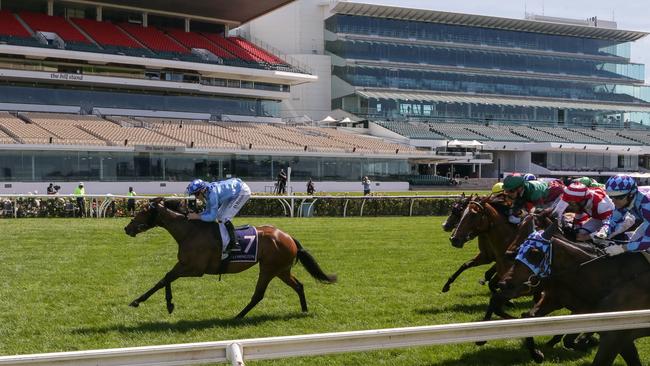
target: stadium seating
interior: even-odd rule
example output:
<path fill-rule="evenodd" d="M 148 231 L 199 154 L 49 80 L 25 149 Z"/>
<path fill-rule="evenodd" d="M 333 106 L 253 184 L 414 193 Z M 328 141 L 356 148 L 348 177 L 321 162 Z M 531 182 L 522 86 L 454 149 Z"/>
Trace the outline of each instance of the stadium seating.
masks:
<path fill-rule="evenodd" d="M 565 139 L 570 142 L 578 143 L 597 144 L 602 144 L 606 142 L 594 137 L 588 136 L 572 130 L 564 128 L 552 127 L 535 127 L 537 130 L 561 137 Z"/>
<path fill-rule="evenodd" d="M 640 142 L 634 140 L 617 134 L 616 132 L 599 129 L 577 128 L 566 128 L 569 130 L 588 136 L 598 139 L 610 144 L 621 145 L 640 145 Z"/>
<path fill-rule="evenodd" d="M 472 131 L 466 128 L 467 125 L 454 124 L 436 123 L 429 123 L 430 129 L 435 132 L 444 136 L 451 139 L 466 140 L 487 140 L 486 136 L 480 134 Z"/>
<path fill-rule="evenodd" d="M 167 31 L 169 35 L 188 48 L 200 48 L 205 49 L 211 52 L 215 55 L 223 59 L 234 59 L 236 57 L 224 49 L 214 44 L 200 34 L 192 32 L 185 32 L 184 30 L 176 29 L 168 29 Z"/>
<path fill-rule="evenodd" d="M 98 138 L 83 130 L 79 126 L 91 123 L 106 123 L 106 121 L 94 116 L 64 115 L 41 114 L 33 113 L 23 114 L 23 117 L 59 138 L 59 144 L 74 145 L 101 145 L 106 146 L 107 142 Z"/>
<path fill-rule="evenodd" d="M 158 133 L 150 129 L 139 127 L 122 127 L 113 123 L 105 123 L 103 124 L 84 124 L 82 128 L 87 132 L 109 142 L 110 145 L 119 146 L 132 146 L 137 145 L 160 146 L 185 146 L 184 143 Z"/>
<path fill-rule="evenodd" d="M 229 41 L 220 35 L 212 33 L 200 33 L 205 37 L 216 45 L 226 50 L 238 58 L 248 62 L 265 62 L 261 59 L 252 55 L 244 49 L 237 45 Z"/>
<path fill-rule="evenodd" d="M 181 54 L 189 54 L 190 52 L 188 49 L 182 46 L 170 38 L 161 31 L 153 27 L 143 27 L 137 24 L 125 23 L 120 23 L 118 26 L 127 32 L 132 36 L 151 50 L 158 52 L 165 52 Z"/>
<path fill-rule="evenodd" d="M 21 12 L 19 15 L 21 19 L 26 22 L 33 31 L 42 31 L 55 33 L 65 41 L 68 42 L 74 42 L 84 44 L 91 44 L 91 42 L 78 30 L 68 22 L 65 18 L 54 16 L 50 16 L 41 13 Z"/>
<path fill-rule="evenodd" d="M 531 140 L 535 142 L 570 142 L 566 139 L 528 126 L 517 126 L 513 125 L 508 127 L 509 131 L 515 134 Z"/>
<path fill-rule="evenodd" d="M 445 139 L 444 136 L 434 132 L 430 130 L 428 125 L 424 123 L 414 122 L 406 122 L 384 121 L 378 121 L 377 124 L 394 132 L 406 137 L 418 139 Z"/>
<path fill-rule="evenodd" d="M 58 144 L 62 144 L 63 142 L 59 137 L 44 129 L 37 125 L 25 123 L 24 121 L 5 112 L 0 112 L 0 128 L 8 135 L 12 137 L 19 142 L 23 144 L 46 144 L 51 143 Z"/>
<path fill-rule="evenodd" d="M 32 36 L 31 35 L 16 18 L 13 13 L 5 10 L 0 10 L 0 35 L 7 36 L 28 38 Z"/>
<path fill-rule="evenodd" d="M 240 37 L 228 37 L 227 39 L 236 45 L 247 51 L 254 56 L 272 65 L 277 64 L 285 64 L 285 62 L 279 58 L 261 49 L 255 45 Z"/>
<path fill-rule="evenodd" d="M 139 44 L 129 37 L 113 24 L 108 22 L 100 22 L 88 19 L 75 18 L 75 19 L 70 20 L 84 30 L 88 34 L 98 43 L 101 45 L 117 46 L 137 48 L 142 48 Z"/>

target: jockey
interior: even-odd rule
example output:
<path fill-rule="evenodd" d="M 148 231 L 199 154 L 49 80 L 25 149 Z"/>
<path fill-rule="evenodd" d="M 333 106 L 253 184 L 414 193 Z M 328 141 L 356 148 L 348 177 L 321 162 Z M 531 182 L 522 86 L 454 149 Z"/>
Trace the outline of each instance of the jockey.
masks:
<path fill-rule="evenodd" d="M 492 195 L 498 195 L 503 193 L 504 191 L 502 182 L 498 182 L 494 184 L 491 190 Z"/>
<path fill-rule="evenodd" d="M 605 188 L 605 185 L 597 182 L 597 181 L 589 177 L 582 177 L 580 178 L 575 179 L 571 182 L 575 183 L 578 182 L 583 184 L 584 185 L 589 188 Z"/>
<path fill-rule="evenodd" d="M 613 229 L 613 224 L 624 222 L 624 216 L 627 212 L 639 219 L 643 220 L 642 224 L 635 230 L 627 244 L 617 245 L 610 245 L 605 250 L 608 255 L 616 255 L 628 251 L 643 251 L 650 248 L 650 187 L 638 187 L 634 179 L 627 175 L 617 175 L 608 179 L 606 186 L 606 191 L 617 209 L 612 216 L 609 223 L 605 223 L 602 230 L 595 235 L 598 238 L 606 238 Z"/>
<path fill-rule="evenodd" d="M 530 181 L 537 180 L 537 177 L 534 175 L 530 173 L 528 173 L 523 176 L 523 177 L 525 181 Z"/>
<path fill-rule="evenodd" d="M 236 178 L 209 183 L 199 179 L 195 179 L 187 186 L 187 195 L 195 195 L 197 199 L 201 199 L 205 205 L 205 209 L 202 214 L 192 213 L 188 214 L 188 219 L 193 220 L 200 220 L 206 222 L 216 222 L 223 223 L 228 233 L 230 239 L 225 248 L 222 259 L 226 258 L 231 251 L 237 248 L 237 242 L 234 227 L 231 220 L 239 211 L 250 197 L 251 193 L 250 189 L 247 184 Z"/>
<path fill-rule="evenodd" d="M 564 192 L 555 206 L 553 214 L 561 220 L 565 211 L 575 212 L 575 216 L 573 220 L 573 228 L 577 231 L 576 238 L 577 241 L 586 241 L 590 239 L 590 234 L 598 231 L 612 214 L 615 208 L 614 204 L 602 189 L 598 188 L 589 188 L 581 183 L 574 182 L 565 188 Z"/>
<path fill-rule="evenodd" d="M 564 187 L 560 180 L 555 180 L 548 183 L 544 181 L 534 180 L 528 181 L 522 176 L 516 176 L 512 175 L 504 178 L 503 187 L 507 197 L 513 200 L 512 211 L 513 214 L 509 217 L 509 221 L 514 224 L 518 224 L 521 219 L 516 215 L 522 208 L 531 213 L 535 207 L 540 207 L 547 206 L 555 201 L 563 192 Z"/>

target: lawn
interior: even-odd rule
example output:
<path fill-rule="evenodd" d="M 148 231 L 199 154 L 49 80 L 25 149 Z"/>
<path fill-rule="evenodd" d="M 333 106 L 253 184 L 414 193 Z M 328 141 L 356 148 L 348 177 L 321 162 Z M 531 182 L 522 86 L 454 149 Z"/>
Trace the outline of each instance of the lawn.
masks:
<path fill-rule="evenodd" d="M 296 294 L 280 281 L 274 280 L 267 291 L 265 299 L 242 320 L 231 320 L 246 304 L 252 294 L 257 274 L 256 267 L 241 274 L 224 276 L 220 282 L 216 276 L 180 279 L 173 283 L 175 313 L 167 314 L 162 290 L 136 309 L 127 306 L 130 302 L 157 282 L 175 262 L 176 245 L 164 229 L 155 229 L 131 239 L 123 233 L 127 219 L 38 219 L 0 220 L 0 279 L 0 355 L 7 355 L 181 343 L 273 336 L 468 322 L 480 319 L 485 308 L 488 290 L 477 283 L 486 267 L 466 271 L 445 295 L 439 291 L 449 275 L 475 254 L 475 244 L 460 250 L 451 247 L 441 227 L 442 217 L 390 217 L 386 218 L 241 218 L 235 223 L 272 224 L 292 234 L 311 252 L 326 272 L 339 274 L 339 284 L 323 285 L 311 279 L 300 265 L 295 266 L 295 274 L 304 284 L 310 312 L 302 315 Z M 470 344 L 438 346 L 246 363 L 253 365 L 534 365 L 518 339 L 491 342 L 481 347 Z M 545 350 L 548 365 L 586 365 L 595 353 L 582 354 L 557 348 Z M 637 341 L 643 360 L 650 360 L 650 339 Z M 529 302 L 521 299 L 511 313 L 518 314 L 525 310 Z M 624 365 L 620 357 L 615 364 Z"/>

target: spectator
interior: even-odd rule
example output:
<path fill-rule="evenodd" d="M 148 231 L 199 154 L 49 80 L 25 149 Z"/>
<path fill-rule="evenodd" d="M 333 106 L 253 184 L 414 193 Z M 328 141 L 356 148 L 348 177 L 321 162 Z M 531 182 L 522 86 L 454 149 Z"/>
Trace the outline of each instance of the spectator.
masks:
<path fill-rule="evenodd" d="M 186 191 L 188 195 L 193 195 L 198 199 L 202 200 L 205 206 L 205 210 L 201 214 L 191 213 L 186 216 L 190 220 L 200 220 L 206 222 L 216 222 L 223 223 L 228 232 L 229 240 L 228 244 L 223 242 L 222 259 L 226 259 L 232 250 L 240 250 L 236 238 L 234 226 L 231 221 L 233 217 L 237 214 L 250 197 L 251 193 L 250 189 L 247 184 L 236 178 L 209 183 L 199 179 L 193 180 L 188 186 Z"/>
<path fill-rule="evenodd" d="M 135 215 L 135 199 L 131 198 L 129 198 L 127 202 L 127 209 L 128 213 L 131 217 Z M 133 188 L 134 187 L 129 187 L 129 191 L 126 196 L 132 197 L 137 195 Z"/>
<path fill-rule="evenodd" d="M 76 187 L 73 193 L 76 197 L 77 205 L 79 211 L 78 213 L 79 217 L 84 217 L 85 215 L 85 199 L 84 201 L 85 192 L 84 183 L 80 182 L 78 186 L 79 187 Z"/>
<path fill-rule="evenodd" d="M 48 195 L 52 195 L 57 194 L 59 189 L 60 189 L 60 186 L 56 185 L 56 186 L 52 183 L 51 182 L 47 188 L 47 193 Z"/>
<path fill-rule="evenodd" d="M 364 196 L 367 195 L 369 195 L 371 192 L 371 187 L 370 189 L 371 182 L 367 176 L 364 176 L 362 180 L 363 192 Z"/>
<path fill-rule="evenodd" d="M 313 195 L 315 191 L 315 187 L 314 182 L 313 182 L 311 177 L 310 177 L 307 183 L 307 194 L 309 195 Z"/>
<path fill-rule="evenodd" d="M 282 168 L 277 177 L 277 194 L 286 194 L 287 175 L 284 170 Z"/>

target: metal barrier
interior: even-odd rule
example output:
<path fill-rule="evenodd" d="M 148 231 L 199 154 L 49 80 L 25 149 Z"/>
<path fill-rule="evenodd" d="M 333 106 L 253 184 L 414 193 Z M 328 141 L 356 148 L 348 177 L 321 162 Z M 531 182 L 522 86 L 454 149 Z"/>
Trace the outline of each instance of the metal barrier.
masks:
<path fill-rule="evenodd" d="M 590 314 L 466 323 L 413 327 L 290 336 L 170 345 L 39 354 L 0 357 L 0 366 L 16 366 L 20 365 L 49 366 L 68 364 L 79 366 L 146 366 L 166 366 L 229 362 L 234 366 L 244 366 L 244 360 L 276 359 L 299 356 L 311 356 L 338 353 L 367 351 L 418 346 L 463 343 L 490 340 L 573 333 L 631 329 L 650 328 L 650 310 Z"/>

